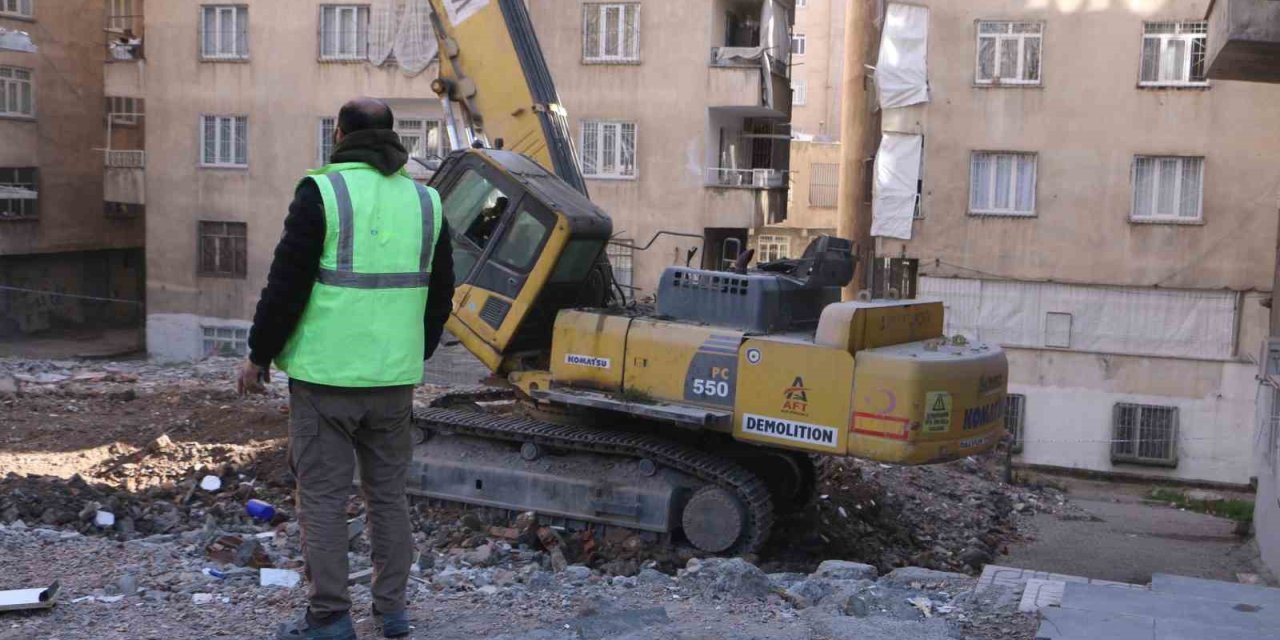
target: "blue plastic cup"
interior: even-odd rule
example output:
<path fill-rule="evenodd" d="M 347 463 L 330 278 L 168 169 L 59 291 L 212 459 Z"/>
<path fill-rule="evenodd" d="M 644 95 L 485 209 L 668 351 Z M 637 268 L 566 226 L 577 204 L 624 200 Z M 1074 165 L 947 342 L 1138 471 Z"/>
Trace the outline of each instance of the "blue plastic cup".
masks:
<path fill-rule="evenodd" d="M 274 506 L 266 502 L 256 499 L 251 499 L 245 504 L 246 512 L 253 518 L 258 520 L 269 521 L 274 517 L 276 512 Z"/>

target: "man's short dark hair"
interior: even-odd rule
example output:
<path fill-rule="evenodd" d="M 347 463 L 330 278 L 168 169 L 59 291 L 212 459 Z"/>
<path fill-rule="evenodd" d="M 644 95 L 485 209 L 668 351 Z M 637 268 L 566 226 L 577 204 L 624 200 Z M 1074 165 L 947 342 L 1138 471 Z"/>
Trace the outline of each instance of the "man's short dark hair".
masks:
<path fill-rule="evenodd" d="M 394 118 L 392 110 L 384 101 L 374 98 L 362 97 L 347 102 L 339 111 L 338 128 L 346 135 L 357 131 L 369 129 L 394 129 Z"/>

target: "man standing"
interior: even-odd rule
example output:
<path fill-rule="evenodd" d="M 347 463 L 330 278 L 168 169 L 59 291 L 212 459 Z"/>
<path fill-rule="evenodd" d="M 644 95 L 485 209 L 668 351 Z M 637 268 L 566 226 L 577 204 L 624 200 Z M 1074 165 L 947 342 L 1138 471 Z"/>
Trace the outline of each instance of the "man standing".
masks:
<path fill-rule="evenodd" d="M 355 640 L 349 608 L 346 511 L 357 459 L 372 545 L 374 613 L 388 639 L 410 634 L 405 597 L 413 550 L 405 487 L 412 446 L 410 428 L 413 389 L 423 378 L 423 360 L 433 354 L 451 310 L 454 285 L 449 234 L 436 190 L 415 184 L 402 170 L 409 156 L 392 129 L 394 120 L 390 106 L 373 98 L 358 98 L 341 107 L 334 139 L 336 146 L 328 166 L 312 172 L 298 184 L 249 335 L 250 355 L 237 382 L 241 392 L 263 392 L 272 360 L 290 376 L 289 462 L 297 481 L 297 507 L 310 590 L 308 610 L 298 620 L 280 627 L 278 639 Z"/>

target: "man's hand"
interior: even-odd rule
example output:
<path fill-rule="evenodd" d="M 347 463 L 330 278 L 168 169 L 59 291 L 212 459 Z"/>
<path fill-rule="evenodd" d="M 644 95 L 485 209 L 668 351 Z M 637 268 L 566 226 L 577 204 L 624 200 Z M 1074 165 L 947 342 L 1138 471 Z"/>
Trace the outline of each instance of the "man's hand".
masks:
<path fill-rule="evenodd" d="M 246 360 L 241 369 L 237 382 L 238 393 L 242 396 L 249 394 L 266 394 L 265 384 L 269 381 L 270 372 L 269 367 L 262 367 Z"/>

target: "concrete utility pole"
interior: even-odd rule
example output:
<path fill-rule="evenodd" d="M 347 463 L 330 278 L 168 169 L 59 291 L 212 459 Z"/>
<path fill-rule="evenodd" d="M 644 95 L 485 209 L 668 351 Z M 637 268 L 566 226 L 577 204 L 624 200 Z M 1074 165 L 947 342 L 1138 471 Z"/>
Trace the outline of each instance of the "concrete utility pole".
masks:
<path fill-rule="evenodd" d="M 870 266 L 875 248 L 870 234 L 871 224 L 870 193 L 865 192 L 864 185 L 869 183 L 866 173 L 872 169 L 865 160 L 873 156 L 878 145 L 879 131 L 879 113 L 873 109 L 875 93 L 867 79 L 869 65 L 874 65 L 879 44 L 879 30 L 874 23 L 877 11 L 875 0 L 848 0 L 846 17 L 844 53 L 845 57 L 841 86 L 842 95 L 841 124 L 841 159 L 838 191 L 837 236 L 851 240 L 858 255 L 853 280 L 845 290 L 844 299 L 854 298 L 859 290 L 870 288 Z"/>

